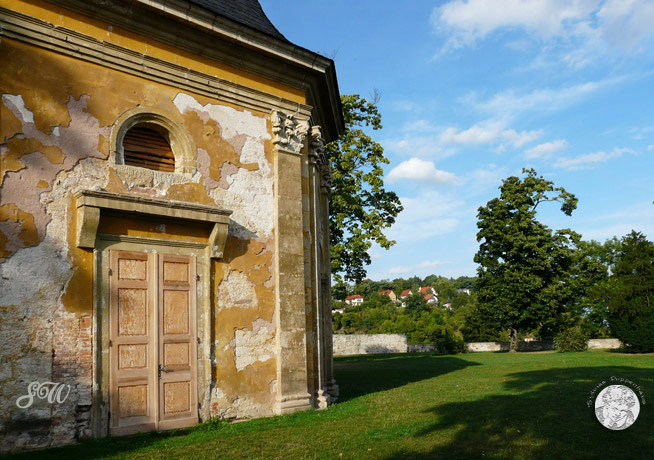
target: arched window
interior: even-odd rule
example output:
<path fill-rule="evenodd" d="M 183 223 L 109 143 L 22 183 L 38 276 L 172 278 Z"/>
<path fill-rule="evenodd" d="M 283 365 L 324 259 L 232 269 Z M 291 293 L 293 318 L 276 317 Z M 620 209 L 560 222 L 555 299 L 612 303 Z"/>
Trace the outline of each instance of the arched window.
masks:
<path fill-rule="evenodd" d="M 143 123 L 132 126 L 125 134 L 123 140 L 123 152 L 124 164 L 132 166 L 142 167 L 159 171 L 170 172 L 175 172 L 175 158 L 169 140 L 168 132 L 162 127 L 158 125 Z"/>
<path fill-rule="evenodd" d="M 111 131 L 109 163 L 118 167 L 138 167 L 160 172 L 183 174 L 194 174 L 196 170 L 195 148 L 192 138 L 183 127 L 180 120 L 176 123 L 163 114 L 157 112 L 150 108 L 138 107 L 124 113 L 115 121 Z"/>

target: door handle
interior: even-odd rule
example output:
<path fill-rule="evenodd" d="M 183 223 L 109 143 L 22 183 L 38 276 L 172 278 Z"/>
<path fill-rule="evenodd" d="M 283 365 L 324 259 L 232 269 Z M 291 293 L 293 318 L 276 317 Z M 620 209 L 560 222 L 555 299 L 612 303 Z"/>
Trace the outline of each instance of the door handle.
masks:
<path fill-rule="evenodd" d="M 159 380 L 161 377 L 161 373 L 163 372 L 168 373 L 173 372 L 173 370 L 159 364 L 158 367 L 158 376 Z"/>

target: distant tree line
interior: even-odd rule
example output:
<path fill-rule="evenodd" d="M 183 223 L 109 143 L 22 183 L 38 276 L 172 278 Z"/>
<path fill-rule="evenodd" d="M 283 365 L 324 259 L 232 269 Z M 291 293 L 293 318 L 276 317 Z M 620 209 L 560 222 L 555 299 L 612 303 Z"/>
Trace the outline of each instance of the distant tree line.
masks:
<path fill-rule="evenodd" d="M 584 241 L 579 234 L 569 229 L 552 230 L 536 219 L 536 209 L 546 202 L 558 202 L 563 213 L 569 216 L 577 206 L 576 197 L 530 170 L 524 170 L 522 178 L 513 176 L 504 180 L 498 197 L 479 208 L 477 238 L 480 244 L 475 260 L 479 265 L 478 276 L 449 279 L 435 275 L 378 281 L 366 280 L 353 284 L 338 282 L 333 288 L 333 307 L 344 311 L 333 315 L 335 333 L 405 333 L 410 344 L 435 343 L 441 352 L 455 352 L 461 350 L 465 341 L 510 341 L 513 350 L 519 340 L 527 336 L 543 340 L 555 339 L 560 350 L 582 350 L 588 338 L 618 337 L 627 349 L 637 352 L 654 352 L 654 244 L 636 230 L 621 238 L 615 237 L 604 242 Z M 434 286 L 439 302 L 428 304 L 418 290 L 421 286 Z M 391 289 L 398 297 L 409 288 L 414 294 L 397 303 L 378 292 Z M 343 300 L 354 293 L 364 297 L 364 303 L 356 307 L 344 305 Z"/>

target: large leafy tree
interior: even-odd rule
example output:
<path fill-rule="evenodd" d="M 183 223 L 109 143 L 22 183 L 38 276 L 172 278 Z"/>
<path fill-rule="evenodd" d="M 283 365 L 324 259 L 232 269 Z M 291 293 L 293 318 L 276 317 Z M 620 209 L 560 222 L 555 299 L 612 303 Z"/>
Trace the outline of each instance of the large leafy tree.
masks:
<path fill-rule="evenodd" d="M 326 145 L 326 151 L 333 170 L 333 187 L 330 202 L 330 233 L 332 273 L 337 281 L 343 278 L 359 283 L 366 275 L 366 267 L 371 261 L 369 250 L 374 242 L 384 249 L 390 248 L 395 242 L 387 238 L 383 231 L 394 223 L 397 215 L 403 209 L 396 193 L 385 189 L 383 178 L 383 165 L 389 163 L 380 144 L 375 142 L 363 129 L 381 130 L 381 116 L 376 105 L 376 100 L 369 102 L 357 94 L 341 96 L 345 126 L 345 131 L 339 139 Z"/>
<path fill-rule="evenodd" d="M 609 321 L 612 332 L 625 343 L 627 347 L 635 351 L 646 352 L 654 351 L 654 243 L 647 240 L 642 233 L 633 231 L 623 238 L 615 256 L 615 261 L 606 291 L 606 301 L 609 312 Z"/>
<path fill-rule="evenodd" d="M 477 313 L 482 317 L 484 330 L 496 330 L 509 329 L 511 333 L 512 350 L 516 346 L 518 331 L 539 330 L 542 336 L 551 336 L 561 325 L 563 314 L 580 294 L 579 290 L 588 283 L 578 275 L 587 271 L 578 258 L 577 247 L 581 239 L 580 235 L 568 229 L 553 231 L 536 219 L 537 208 L 545 202 L 558 202 L 563 213 L 570 216 L 579 201 L 574 195 L 540 176 L 532 169 L 523 170 L 524 178 L 512 176 L 503 181 L 499 198 L 494 198 L 478 210 L 478 227 L 477 240 L 481 243 L 474 260 L 479 264 L 477 285 L 478 301 Z"/>

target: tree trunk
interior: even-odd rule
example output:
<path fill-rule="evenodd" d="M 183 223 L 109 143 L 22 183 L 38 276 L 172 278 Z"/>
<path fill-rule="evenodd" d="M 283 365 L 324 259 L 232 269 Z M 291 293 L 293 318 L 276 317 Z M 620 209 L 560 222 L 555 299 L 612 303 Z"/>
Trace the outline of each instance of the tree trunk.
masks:
<path fill-rule="evenodd" d="M 516 329 L 512 328 L 511 330 L 510 341 L 510 352 L 516 352 L 517 350 L 518 333 Z"/>

